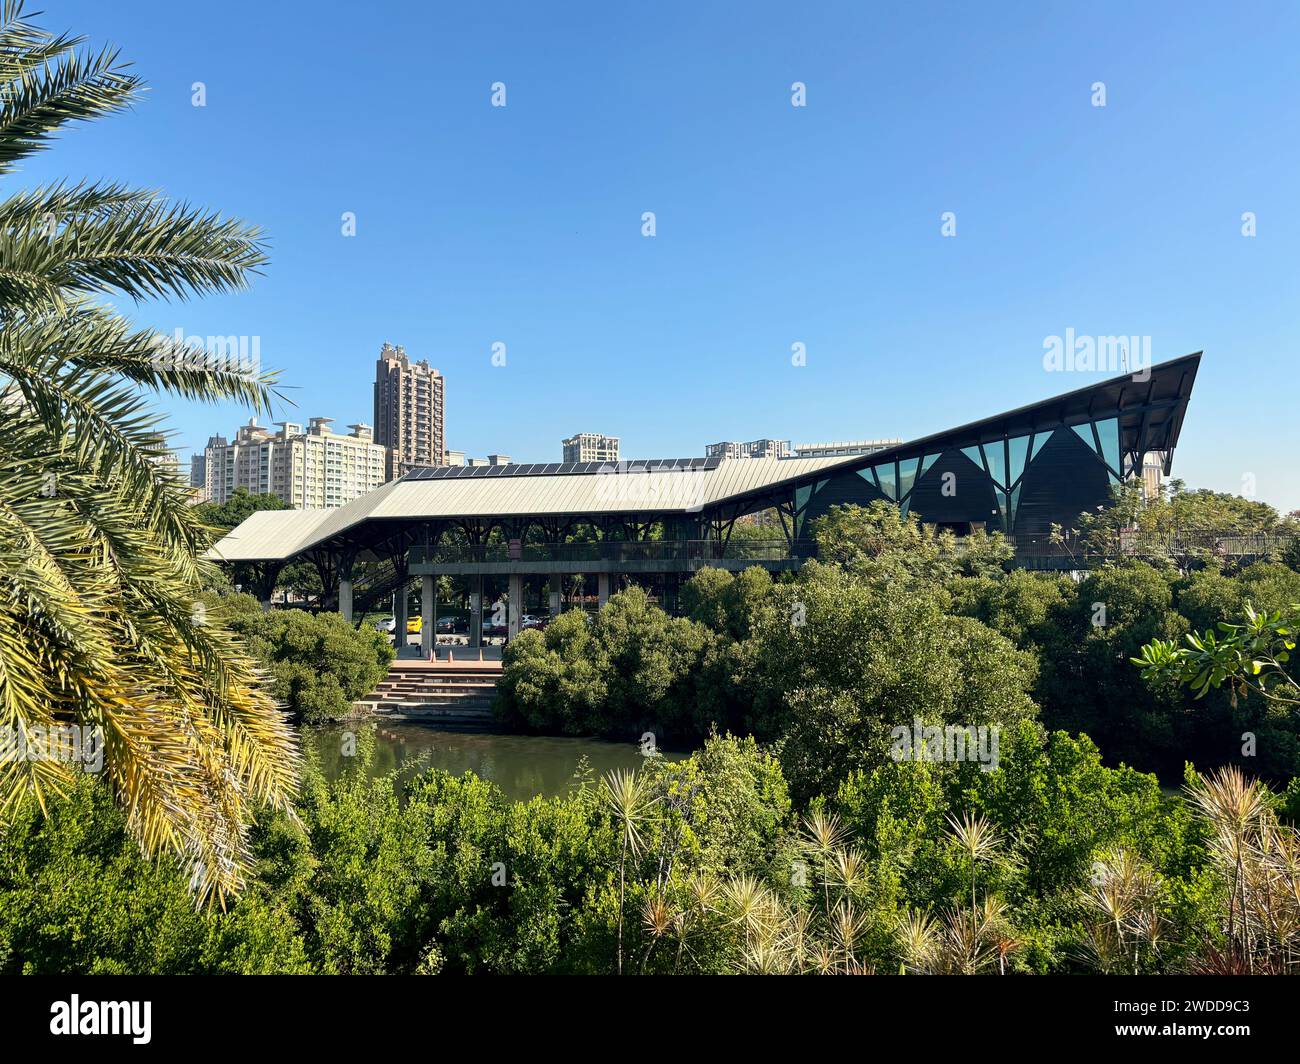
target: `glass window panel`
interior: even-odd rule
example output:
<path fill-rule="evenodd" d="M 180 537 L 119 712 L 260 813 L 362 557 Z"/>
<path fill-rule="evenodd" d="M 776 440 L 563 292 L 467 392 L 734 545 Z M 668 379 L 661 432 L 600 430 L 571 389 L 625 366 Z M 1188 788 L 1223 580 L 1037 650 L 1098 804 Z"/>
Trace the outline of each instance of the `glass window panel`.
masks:
<path fill-rule="evenodd" d="M 1120 444 L 1119 425 L 1116 418 L 1098 422 L 1095 425 L 1102 449 L 1101 454 L 1108 467 L 1116 472 L 1120 471 Z"/>
<path fill-rule="evenodd" d="M 983 462 L 980 456 L 979 447 L 966 447 L 961 449 L 963 455 L 969 458 L 974 464 L 982 469 L 984 468 Z"/>
<path fill-rule="evenodd" d="M 1008 483 L 1013 483 L 1019 480 L 1025 471 L 1028 455 L 1030 437 L 1022 436 L 1009 440 L 1010 466 Z"/>
<path fill-rule="evenodd" d="M 918 475 L 918 478 L 923 476 L 941 456 L 938 454 L 924 456 Z"/>
<path fill-rule="evenodd" d="M 871 469 L 858 470 L 858 475 L 861 477 L 874 487 L 878 487 L 875 477 L 874 471 Z"/>
<path fill-rule="evenodd" d="M 1010 514 L 1012 523 L 1014 524 L 1016 517 L 1022 485 L 1018 485 L 1011 491 L 1010 502 Z"/>
<path fill-rule="evenodd" d="M 988 469 L 993 480 L 1000 485 L 1007 484 L 1004 446 L 1002 440 L 993 443 L 982 445 Z"/>
<path fill-rule="evenodd" d="M 1032 451 L 1030 458 L 1031 463 L 1042 448 L 1052 436 L 1052 432 L 1036 433 L 1033 439 Z"/>
<path fill-rule="evenodd" d="M 896 489 L 896 473 L 894 465 L 891 463 L 874 467 L 876 475 L 881 490 L 890 500 L 897 500 L 898 496 Z"/>
<path fill-rule="evenodd" d="M 811 496 L 811 486 L 801 486 L 796 488 L 795 495 L 795 501 L 796 511 L 801 512 L 804 510 Z"/>
<path fill-rule="evenodd" d="M 1093 434 L 1091 423 L 1086 424 L 1073 426 L 1075 432 L 1088 446 L 1095 453 L 1097 449 Z"/>
<path fill-rule="evenodd" d="M 899 465 L 900 476 L 899 483 L 899 489 L 900 497 L 905 498 L 909 495 L 915 482 L 920 461 L 919 457 L 905 460 L 900 460 Z"/>

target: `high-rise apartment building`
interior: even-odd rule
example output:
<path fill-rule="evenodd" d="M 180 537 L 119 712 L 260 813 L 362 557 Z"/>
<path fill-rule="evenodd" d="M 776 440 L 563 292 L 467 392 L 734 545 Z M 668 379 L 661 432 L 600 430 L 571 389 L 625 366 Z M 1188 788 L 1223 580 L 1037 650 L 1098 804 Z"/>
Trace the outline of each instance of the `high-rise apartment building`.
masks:
<path fill-rule="evenodd" d="M 1141 470 L 1141 476 L 1143 487 L 1143 496 L 1145 500 L 1149 501 L 1159 498 L 1164 480 L 1164 464 L 1166 457 L 1165 453 L 1161 451 L 1151 451 L 1144 454 Z"/>
<path fill-rule="evenodd" d="M 744 458 L 760 458 L 773 457 L 782 458 L 790 456 L 790 445 L 788 441 L 772 439 L 761 439 L 747 442 L 736 442 L 726 441 L 707 445 L 705 449 L 705 457 Z"/>
<path fill-rule="evenodd" d="M 385 483 L 387 450 L 374 442 L 369 425 L 350 425 L 350 435 L 336 434 L 329 427 L 333 419 L 318 417 L 311 419 L 305 432 L 300 424 L 280 421 L 278 433 L 257 425 L 254 419 L 239 429 L 233 443 L 220 436 L 210 437 L 202 458 L 203 480 L 201 496 L 204 500 L 224 504 L 240 486 L 253 494 L 273 494 L 293 508 L 331 508 L 340 506 Z M 192 462 L 192 474 L 199 466 Z"/>
<path fill-rule="evenodd" d="M 445 385 L 443 376 L 426 361 L 412 362 L 401 347 L 384 343 L 377 361 L 374 394 L 375 442 L 389 449 L 387 479 L 395 479 L 412 468 L 446 464 L 444 403 Z"/>
<path fill-rule="evenodd" d="M 562 441 L 563 453 L 562 461 L 566 463 L 589 462 L 619 462 L 619 438 L 596 433 L 580 433 Z"/>
<path fill-rule="evenodd" d="M 195 491 L 195 501 L 207 501 L 206 488 L 206 449 L 205 451 L 192 453 L 190 463 L 190 485 Z"/>

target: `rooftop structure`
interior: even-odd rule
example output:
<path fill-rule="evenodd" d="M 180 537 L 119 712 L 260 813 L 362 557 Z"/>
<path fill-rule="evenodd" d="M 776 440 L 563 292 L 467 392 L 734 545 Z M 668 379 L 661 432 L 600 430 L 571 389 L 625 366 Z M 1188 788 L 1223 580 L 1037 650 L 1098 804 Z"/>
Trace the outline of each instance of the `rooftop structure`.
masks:
<path fill-rule="evenodd" d="M 1052 524 L 1071 525 L 1081 513 L 1105 504 L 1114 483 L 1142 476 L 1147 454 L 1158 453 L 1167 476 L 1198 368 L 1199 353 L 865 455 L 743 459 L 716 457 L 605 463 L 570 463 L 418 468 L 326 516 L 257 512 L 213 547 L 211 557 L 228 563 L 260 566 L 265 577 L 295 557 L 321 560 L 348 575 L 357 559 L 384 560 L 398 585 L 414 577 L 507 575 L 513 581 L 556 572 L 594 574 L 604 597 L 612 576 L 660 579 L 670 599 L 676 582 L 705 565 L 739 569 L 756 564 L 775 570 L 796 568 L 816 551 L 809 538 L 812 523 L 837 505 L 885 501 L 959 533 L 982 530 L 1006 532 L 1020 551 L 1046 549 Z M 731 538 L 737 519 L 756 513 L 777 514 L 779 539 Z M 350 576 L 340 577 L 339 608 L 350 615 L 353 589 Z"/>

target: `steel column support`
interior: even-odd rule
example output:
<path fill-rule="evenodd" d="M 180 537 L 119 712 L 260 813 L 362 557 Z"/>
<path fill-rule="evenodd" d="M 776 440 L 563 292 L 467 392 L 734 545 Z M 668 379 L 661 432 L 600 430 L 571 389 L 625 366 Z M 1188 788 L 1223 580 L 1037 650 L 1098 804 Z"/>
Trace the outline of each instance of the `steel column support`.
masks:
<path fill-rule="evenodd" d="M 422 620 L 421 641 L 421 648 L 423 656 L 428 658 L 435 646 L 436 632 L 436 577 L 431 574 L 422 575 L 421 597 L 421 616 Z"/>
<path fill-rule="evenodd" d="M 523 574 L 513 573 L 509 575 L 508 596 L 508 639 L 514 639 L 520 633 L 523 595 Z"/>

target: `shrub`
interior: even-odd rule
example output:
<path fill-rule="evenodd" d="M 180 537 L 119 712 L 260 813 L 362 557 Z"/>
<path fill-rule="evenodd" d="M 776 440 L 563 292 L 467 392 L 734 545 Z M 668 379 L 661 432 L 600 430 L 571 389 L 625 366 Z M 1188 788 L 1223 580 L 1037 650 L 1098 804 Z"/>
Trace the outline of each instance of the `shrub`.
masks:
<path fill-rule="evenodd" d="M 344 718 L 352 714 L 352 702 L 365 696 L 382 680 L 396 654 L 385 636 L 366 625 L 357 630 L 337 613 L 314 614 L 299 610 L 262 610 L 255 599 L 247 595 L 229 595 L 207 600 L 229 614 L 231 628 L 245 637 L 251 650 L 268 672 L 273 696 L 304 722 L 317 723 Z"/>

